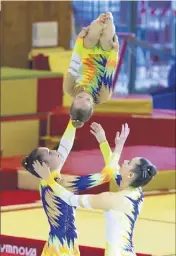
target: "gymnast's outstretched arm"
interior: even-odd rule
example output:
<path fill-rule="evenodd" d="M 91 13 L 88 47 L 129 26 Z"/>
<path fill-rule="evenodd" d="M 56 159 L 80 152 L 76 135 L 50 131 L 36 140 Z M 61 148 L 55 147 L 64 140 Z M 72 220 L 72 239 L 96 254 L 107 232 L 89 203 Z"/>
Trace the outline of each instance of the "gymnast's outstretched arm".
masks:
<path fill-rule="evenodd" d="M 114 151 L 109 158 L 109 159 L 105 167 L 100 173 L 89 175 L 73 177 L 59 181 L 59 183 L 68 189 L 74 192 L 78 192 L 104 183 L 110 181 L 114 174 L 115 173 L 117 174 L 119 182 L 120 184 L 121 177 L 118 171 L 119 166 L 118 163 L 123 147 L 124 144 L 129 133 L 129 129 L 127 124 L 123 125 L 122 124 L 122 129 L 121 134 L 117 133 L 115 140 L 115 149 Z M 35 163 L 34 165 L 35 171 L 45 180 L 46 178 L 42 175 L 47 172 L 44 167 L 38 163 Z M 51 173 L 52 178 L 56 177 L 54 172 Z"/>
<path fill-rule="evenodd" d="M 75 192 L 77 192 L 102 184 L 109 181 L 112 177 L 112 172 L 111 175 L 107 172 L 102 171 L 101 173 L 87 175 L 81 176 L 70 176 L 66 177 L 66 176 L 61 180 L 60 184 L 66 188 L 71 190 Z M 61 171 L 62 168 L 73 146 L 74 141 L 76 132 L 76 130 L 72 124 L 70 120 L 64 133 L 61 139 L 60 144 L 58 150 L 60 156 L 62 160 L 61 163 L 58 168 L 57 171 Z M 105 162 L 105 166 L 109 161 L 109 159 L 112 154 L 109 144 L 106 139 L 105 133 L 103 129 L 100 125 L 94 123 L 91 125 L 92 131 L 91 129 L 92 132 L 99 142 L 101 151 Z M 118 153 L 121 154 L 121 152 Z"/>
<path fill-rule="evenodd" d="M 76 133 L 76 129 L 72 124 L 71 120 L 70 120 L 64 133 L 60 141 L 60 142 L 59 146 L 57 150 L 61 159 L 61 163 L 56 170 L 60 172 L 70 152 L 73 146 L 73 145 L 75 138 Z"/>
<path fill-rule="evenodd" d="M 122 129 L 121 134 L 117 133 L 115 141 L 116 145 L 116 154 L 118 155 L 116 158 L 116 162 L 113 170 L 109 171 L 109 169 L 105 168 L 99 173 L 90 174 L 81 176 L 69 176 L 65 177 L 64 176 L 62 180 L 60 180 L 59 184 L 66 188 L 70 191 L 77 193 L 96 186 L 109 182 L 112 178 L 116 181 L 117 185 L 120 185 L 121 177 L 119 173 L 119 166 L 118 164 L 123 148 L 124 145 L 129 133 L 129 129 L 127 124 L 126 124 L 121 127 L 123 128 Z M 110 161 L 112 156 L 112 152 L 108 142 L 106 139 L 105 132 L 101 125 L 94 122 L 91 126 L 91 132 L 96 138 L 100 146 L 100 149 L 104 159 L 105 165 L 106 166 L 108 165 Z"/>

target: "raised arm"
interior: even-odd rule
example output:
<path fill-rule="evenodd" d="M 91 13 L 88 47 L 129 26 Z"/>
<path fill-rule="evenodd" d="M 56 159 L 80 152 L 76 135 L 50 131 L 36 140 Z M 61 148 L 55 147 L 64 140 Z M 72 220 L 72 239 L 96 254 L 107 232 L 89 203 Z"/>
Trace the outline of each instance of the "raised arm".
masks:
<path fill-rule="evenodd" d="M 118 164 L 124 144 L 127 138 L 129 133 L 129 129 L 127 124 L 123 125 L 122 126 L 121 134 L 117 132 L 115 140 L 115 149 L 113 155 L 112 152 L 107 148 L 109 147 L 106 141 L 104 144 L 103 149 L 108 152 L 105 152 L 104 152 L 107 158 L 106 159 L 106 167 L 99 173 L 92 174 L 81 176 L 68 176 L 63 178 L 58 181 L 62 186 L 75 193 L 103 184 L 110 181 L 113 177 L 116 181 L 117 185 L 120 185 L 121 180 L 121 176 L 119 173 L 119 166 Z M 35 168 L 37 172 L 41 172 L 42 175 L 42 166 L 38 165 Z M 53 177 L 55 178 L 59 177 L 57 172 L 52 172 Z M 111 166 L 113 162 L 113 166 L 109 169 L 110 160 L 111 162 Z M 106 153 L 109 152 L 112 154 L 108 157 L 109 153 Z"/>
<path fill-rule="evenodd" d="M 115 166 L 113 166 L 113 171 L 109 172 L 109 169 L 105 168 L 99 173 L 91 174 L 80 176 L 73 176 L 63 177 L 63 179 L 59 182 L 62 186 L 75 193 L 77 193 L 96 186 L 109 182 L 112 178 L 116 181 L 117 185 L 120 185 L 121 177 L 119 173 L 119 167 L 118 163 L 126 140 L 129 134 L 129 129 L 127 124 L 123 125 L 122 124 L 122 128 L 121 133 L 117 133 L 115 140 L 115 142 L 116 148 L 115 146 L 116 159 Z M 97 140 L 100 144 L 100 148 L 104 159 L 105 165 L 107 167 L 109 163 L 112 158 L 112 152 L 105 135 L 104 129 L 102 128 L 100 124 L 94 123 L 91 126 L 91 133 L 95 136 Z"/>
<path fill-rule="evenodd" d="M 94 187 L 107 182 L 112 178 L 113 173 L 109 174 L 108 172 L 103 169 L 101 173 L 90 174 L 86 175 L 78 176 L 63 176 L 63 178 L 59 183 L 64 187 L 75 193 Z M 96 138 L 99 143 L 101 152 L 103 156 L 105 164 L 105 166 L 108 164 L 109 160 L 112 155 L 112 152 L 106 139 L 105 133 L 102 127 L 98 124 L 94 122 L 94 123 L 91 124 L 91 132 Z"/>
<path fill-rule="evenodd" d="M 110 157 L 112 153 L 112 151 L 106 138 L 105 132 L 101 125 L 99 124 L 94 123 L 94 127 L 95 125 L 97 126 L 96 131 L 94 128 L 94 132 L 91 132 L 96 138 L 100 146 L 100 149 L 104 159 L 105 165 L 109 162 Z M 121 135 L 120 133 L 117 133 L 115 140 L 115 143 L 117 147 L 119 155 L 121 155 L 124 145 L 129 134 L 130 130 L 128 127 L 128 124 L 124 124 L 126 125 L 122 125 Z M 121 177 L 119 173 L 119 168 L 115 168 L 117 169 L 115 170 L 112 178 L 117 182 L 115 183 L 119 186 L 120 185 Z"/>
<path fill-rule="evenodd" d="M 122 130 L 120 135 L 119 131 L 116 135 L 115 142 L 115 147 L 114 151 L 110 157 L 109 161 L 103 170 L 99 173 L 94 174 L 90 175 L 71 177 L 59 181 L 60 184 L 70 190 L 74 192 L 74 193 L 83 190 L 94 187 L 107 182 L 115 175 L 117 179 L 117 183 L 120 184 L 121 178 L 121 176 L 118 171 L 119 167 L 118 163 L 125 141 L 128 136 L 129 132 L 129 129 L 127 124 L 123 125 L 122 126 Z M 39 163 L 34 167 L 37 173 L 40 173 L 40 177 L 42 177 L 45 181 L 45 178 L 43 178 L 43 173 L 47 172 L 46 171 L 41 169 L 45 168 L 42 166 Z M 53 176 L 55 172 L 52 172 L 52 177 Z"/>
<path fill-rule="evenodd" d="M 124 145 L 129 133 L 129 129 L 127 124 L 123 125 L 122 126 L 121 134 L 117 133 L 115 140 L 116 148 L 115 146 L 116 158 L 115 166 L 113 166 L 113 171 L 109 172 L 109 169 L 105 168 L 99 173 L 90 174 L 81 176 L 64 176 L 62 180 L 59 181 L 59 184 L 66 188 L 70 191 L 77 193 L 81 191 L 95 187 L 108 182 L 113 178 L 116 182 L 118 186 L 119 184 L 120 186 L 121 176 L 119 173 L 119 166 L 118 164 L 123 148 Z M 112 152 L 108 142 L 106 138 L 104 130 L 100 124 L 94 123 L 91 126 L 91 133 L 95 136 L 97 140 L 100 144 L 100 148 L 104 159 L 105 165 L 106 166 L 108 166 L 109 162 L 110 161 L 112 156 Z"/>
<path fill-rule="evenodd" d="M 102 154 L 104 161 L 105 165 L 107 165 L 109 161 L 112 154 L 112 151 L 106 138 L 106 135 L 104 130 L 102 126 L 99 124 L 95 122 L 94 121 L 91 125 L 91 129 L 90 132 L 94 135 L 96 139 L 99 144 L 100 150 Z"/>
<path fill-rule="evenodd" d="M 60 144 L 57 150 L 58 151 L 61 158 L 62 159 L 61 164 L 58 168 L 57 171 L 60 171 L 66 160 L 73 146 L 74 141 L 76 132 L 76 129 L 72 124 L 71 120 L 70 120 L 64 133 L 60 141 Z"/>

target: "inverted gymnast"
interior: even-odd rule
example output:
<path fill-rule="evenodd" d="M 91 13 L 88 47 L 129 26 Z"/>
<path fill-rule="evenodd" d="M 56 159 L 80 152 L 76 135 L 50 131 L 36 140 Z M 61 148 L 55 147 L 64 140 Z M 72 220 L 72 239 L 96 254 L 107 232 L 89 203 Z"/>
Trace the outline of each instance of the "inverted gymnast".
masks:
<path fill-rule="evenodd" d="M 119 185 L 121 178 L 119 174 L 114 172 L 117 162 L 115 161 L 111 162 L 99 173 L 82 176 L 61 176 L 60 171 L 73 145 L 76 130 L 71 121 L 70 121 L 64 134 L 60 142 L 60 145 L 57 151 L 41 147 L 34 150 L 23 160 L 22 164 L 27 171 L 39 178 L 44 176 L 39 174 L 40 170 L 35 170 L 35 161 L 39 161 L 36 163 L 45 163 L 52 173 L 52 178 L 66 188 L 75 193 L 89 188 L 94 187 L 109 181 L 113 176 Z M 47 183 L 43 178 L 40 183 L 40 192 L 44 210 L 47 216 L 50 227 L 50 231 L 48 240 L 43 250 L 42 256 L 54 255 L 59 256 L 80 256 L 79 249 L 77 242 L 77 232 L 75 224 L 75 208 L 69 205 L 63 201 Z M 100 148 L 105 161 L 109 161 L 108 158 L 112 159 L 117 158 L 117 153 L 119 158 L 129 133 L 129 129 L 127 124 L 123 125 L 122 128 L 121 134 L 117 133 L 116 140 L 117 145 L 114 154 L 112 154 L 109 145 L 106 140 L 104 132 L 100 125 L 93 123 L 91 126 L 91 132 L 97 139 L 100 144 Z"/>
<path fill-rule="evenodd" d="M 110 12 L 100 15 L 97 20 L 94 20 L 91 25 L 81 31 L 77 38 L 66 77 L 63 84 L 64 90 L 67 93 L 74 99 L 70 108 L 70 114 L 73 124 L 77 129 L 83 126 L 85 122 L 89 120 L 93 112 L 94 104 L 100 104 L 109 100 L 112 94 L 113 76 L 117 65 L 118 57 L 118 40 L 115 34 L 115 28 L 112 15 Z"/>
<path fill-rule="evenodd" d="M 107 192 L 95 195 L 77 195 L 67 190 L 56 182 L 55 181 L 50 170 L 46 164 L 41 165 L 39 162 L 35 162 L 34 166 L 36 171 L 57 196 L 61 198 L 68 204 L 73 207 L 79 207 L 91 209 L 103 209 L 106 223 L 106 239 L 105 256 L 135 256 L 135 254 L 132 240 L 133 238 L 133 233 L 136 221 L 139 214 L 141 206 L 143 202 L 143 196 L 142 187 L 148 184 L 156 174 L 157 170 L 155 166 L 145 158 L 137 157 L 128 161 L 126 160 L 119 169 L 120 181 L 120 187 L 118 192 Z M 116 167 L 120 156 L 115 152 L 118 152 L 118 145 L 117 143 L 114 152 L 114 157 L 110 158 L 110 162 L 107 166 L 112 168 Z M 111 154 L 111 150 L 106 152 L 105 158 L 108 163 L 109 154 Z M 117 176 L 119 173 L 115 172 Z"/>

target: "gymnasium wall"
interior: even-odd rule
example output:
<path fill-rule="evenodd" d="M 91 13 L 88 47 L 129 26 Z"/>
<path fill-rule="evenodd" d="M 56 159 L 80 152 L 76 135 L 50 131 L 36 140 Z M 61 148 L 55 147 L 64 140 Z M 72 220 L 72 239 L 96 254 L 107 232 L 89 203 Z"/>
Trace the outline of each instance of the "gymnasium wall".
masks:
<path fill-rule="evenodd" d="M 1 68 L 2 75 L 1 79 L 0 98 L 0 143 L 0 149 L 3 157 L 22 155 L 26 154 L 38 146 L 40 135 L 40 122 L 39 115 L 43 115 L 46 119 L 46 113 L 58 106 L 62 106 L 63 91 L 62 86 L 63 82 L 63 78 L 62 74 L 49 72 L 18 69 L 10 68 Z"/>
<path fill-rule="evenodd" d="M 58 41 L 58 46 L 61 46 L 68 50 L 70 46 L 71 28 L 71 16 L 72 12 L 71 5 L 71 1 L 55 1 L 51 2 L 47 1 L 3 1 L 1 4 L 1 12 L 0 17 L 1 35 L 0 39 L 1 53 L 1 66 L 17 67 L 22 68 L 28 68 L 28 55 L 32 47 L 32 23 L 36 22 L 45 21 L 58 21 L 58 32 L 59 36 Z"/>

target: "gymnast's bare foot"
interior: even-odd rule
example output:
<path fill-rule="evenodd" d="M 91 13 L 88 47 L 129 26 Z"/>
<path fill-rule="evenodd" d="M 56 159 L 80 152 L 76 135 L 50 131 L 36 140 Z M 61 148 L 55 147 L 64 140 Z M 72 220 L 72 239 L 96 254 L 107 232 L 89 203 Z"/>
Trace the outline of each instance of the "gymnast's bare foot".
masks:
<path fill-rule="evenodd" d="M 104 14 L 99 15 L 99 16 L 96 21 L 102 25 L 105 23 L 106 19 L 106 14 L 102 13 Z"/>
<path fill-rule="evenodd" d="M 94 47 L 98 44 L 101 35 L 106 26 L 105 22 L 106 18 L 106 16 L 105 14 L 101 14 L 99 17 L 90 24 L 88 32 L 84 39 L 84 47 L 88 49 L 90 49 Z"/>
<path fill-rule="evenodd" d="M 107 12 L 105 15 L 105 21 L 112 20 L 113 20 L 113 16 L 111 12 Z"/>
<path fill-rule="evenodd" d="M 102 48 L 104 51 L 108 51 L 112 49 L 113 47 L 113 40 L 115 33 L 115 28 L 113 20 L 113 17 L 111 12 L 107 12 L 106 14 L 105 23 L 106 26 L 103 31 L 100 38 L 100 44 Z"/>

